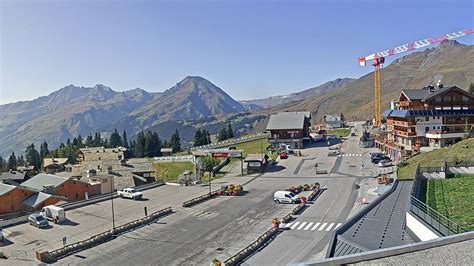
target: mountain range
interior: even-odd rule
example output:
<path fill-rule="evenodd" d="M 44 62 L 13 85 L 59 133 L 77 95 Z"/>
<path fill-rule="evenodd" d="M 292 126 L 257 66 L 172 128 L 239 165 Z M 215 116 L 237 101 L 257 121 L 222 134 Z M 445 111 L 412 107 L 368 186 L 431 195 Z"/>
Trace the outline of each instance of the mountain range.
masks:
<path fill-rule="evenodd" d="M 205 128 L 213 134 L 230 121 L 237 132 L 244 133 L 255 130 L 262 130 L 268 114 L 280 111 L 312 111 L 314 120 L 320 121 L 323 115 L 330 113 L 344 113 L 346 118 L 359 120 L 372 117 L 373 109 L 373 74 L 369 73 L 357 79 L 341 78 L 292 94 L 238 102 L 221 89 L 202 77 L 188 76 L 171 88 L 161 93 L 150 93 L 138 88 L 130 91 L 118 92 L 106 86 L 99 84 L 93 87 L 81 87 L 70 85 L 48 95 L 32 100 L 0 105 L 0 155 L 4 156 L 12 151 L 21 153 L 27 144 L 47 141 L 50 147 L 55 147 L 68 138 L 72 138 L 80 134 L 84 136 L 94 132 L 110 132 L 116 127 L 119 131 L 126 130 L 130 139 L 141 130 L 156 130 L 162 139 L 168 139 L 175 129 L 179 129 L 182 140 L 186 142 L 191 141 L 196 129 Z M 474 80 L 474 46 L 461 44 L 455 41 L 446 41 L 437 47 L 414 53 L 398 59 L 382 69 L 382 103 L 384 109 L 388 108 L 390 100 L 397 98 L 401 90 L 406 88 L 417 89 L 435 83 L 440 79 L 444 85 L 455 85 L 466 90 Z"/>
<path fill-rule="evenodd" d="M 474 46 L 461 44 L 456 41 L 443 41 L 439 46 L 410 54 L 395 60 L 387 66 L 381 69 L 381 91 L 382 109 L 389 109 L 391 99 L 397 100 L 402 89 L 420 89 L 429 85 L 436 84 L 440 80 L 445 85 L 455 85 L 463 89 L 468 90 L 471 83 L 474 83 Z M 313 112 L 313 119 L 320 121 L 325 114 L 338 114 L 343 113 L 347 119 L 362 120 L 373 117 L 374 85 L 374 77 L 372 72 L 352 81 L 337 89 L 327 93 L 306 99 L 290 105 L 278 106 L 266 111 L 267 112 L 309 110 Z"/>

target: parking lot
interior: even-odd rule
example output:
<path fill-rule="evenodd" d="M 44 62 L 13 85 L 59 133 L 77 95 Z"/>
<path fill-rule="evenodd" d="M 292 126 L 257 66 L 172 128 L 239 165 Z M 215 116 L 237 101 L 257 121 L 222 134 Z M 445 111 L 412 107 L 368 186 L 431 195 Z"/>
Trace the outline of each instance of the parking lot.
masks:
<path fill-rule="evenodd" d="M 238 197 L 220 197 L 189 208 L 181 207 L 182 202 L 207 193 L 209 188 L 205 186 L 181 187 L 167 185 L 144 191 L 144 200 L 138 201 L 123 199 L 114 199 L 115 221 L 117 226 L 144 216 L 144 207 L 147 207 L 149 213 L 171 206 L 175 213 L 160 219 L 154 223 L 125 234 L 111 241 L 62 259 L 57 263 L 62 264 L 102 264 L 106 265 L 121 264 L 190 264 L 195 265 L 208 264 L 213 257 L 223 261 L 237 253 L 259 237 L 264 232 L 270 228 L 272 217 L 282 218 L 295 207 L 291 204 L 277 204 L 273 202 L 273 192 L 294 186 L 318 182 L 326 189 L 321 196 L 291 223 L 282 226 L 287 228 L 265 247 L 247 260 L 244 264 L 261 265 L 275 264 L 279 265 L 324 257 L 325 252 L 332 232 L 339 226 L 357 209 L 356 198 L 374 187 L 373 179 L 369 178 L 378 167 L 370 163 L 369 149 L 358 148 L 358 137 L 354 136 L 342 143 L 337 140 L 331 143 L 331 147 L 342 145 L 340 157 L 328 157 L 329 148 L 326 142 L 301 151 L 302 156 L 291 155 L 288 159 L 281 160 L 275 165 L 269 166 L 264 174 L 258 177 L 254 175 L 241 177 L 235 176 L 227 176 L 213 182 L 213 190 L 227 183 L 249 183 L 243 187 L 247 193 Z M 111 200 L 103 202 L 67 211 L 68 223 L 45 229 L 39 229 L 27 224 L 4 229 L 4 233 L 9 241 L 3 250 L 15 264 L 30 264 L 34 261 L 35 251 L 40 249 L 51 250 L 63 246 L 63 236 L 70 243 L 84 239 L 112 228 Z M 324 169 L 329 173 L 316 175 L 316 169 Z M 361 154 L 350 156 L 344 154 Z M 364 185 L 359 189 L 359 184 Z"/>

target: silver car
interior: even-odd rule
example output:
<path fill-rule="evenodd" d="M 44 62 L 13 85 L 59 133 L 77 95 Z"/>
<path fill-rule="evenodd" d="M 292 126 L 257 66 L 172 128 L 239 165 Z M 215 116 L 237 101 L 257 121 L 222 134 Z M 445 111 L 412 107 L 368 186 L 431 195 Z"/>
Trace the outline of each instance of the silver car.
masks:
<path fill-rule="evenodd" d="M 28 218 L 28 223 L 39 228 L 45 228 L 49 226 L 49 224 L 47 220 L 41 214 L 37 214 L 31 214 Z"/>

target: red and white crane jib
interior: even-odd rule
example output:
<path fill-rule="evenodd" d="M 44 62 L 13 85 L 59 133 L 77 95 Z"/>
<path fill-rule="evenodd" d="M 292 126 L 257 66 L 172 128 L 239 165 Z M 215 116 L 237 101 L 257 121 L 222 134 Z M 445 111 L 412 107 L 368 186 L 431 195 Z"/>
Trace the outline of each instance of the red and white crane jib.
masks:
<path fill-rule="evenodd" d="M 445 40 L 450 40 L 454 39 L 474 33 L 474 29 L 469 29 L 461 31 L 446 34 L 441 36 L 432 38 L 432 37 L 417 41 L 409 43 L 390 49 L 369 55 L 365 57 L 361 57 L 357 60 L 361 66 L 365 66 L 367 61 L 369 61 L 382 59 L 382 65 L 384 60 L 382 58 L 413 50 L 417 49 L 438 43 L 439 43 Z M 376 64 L 379 62 L 375 62 Z"/>

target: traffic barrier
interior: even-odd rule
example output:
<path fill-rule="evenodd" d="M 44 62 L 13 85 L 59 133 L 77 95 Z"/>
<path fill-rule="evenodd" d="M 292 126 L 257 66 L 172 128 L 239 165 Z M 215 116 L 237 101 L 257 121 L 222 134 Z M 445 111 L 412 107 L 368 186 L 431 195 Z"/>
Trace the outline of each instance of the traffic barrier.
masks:
<path fill-rule="evenodd" d="M 224 262 L 224 265 L 229 265 L 230 266 L 237 265 L 240 263 L 251 254 L 258 250 L 260 248 L 265 244 L 279 232 L 279 229 L 275 228 L 271 228 L 263 234 L 255 241 L 235 255 L 228 259 Z"/>
<path fill-rule="evenodd" d="M 299 204 L 293 209 L 291 213 L 294 215 L 300 214 L 306 207 L 306 204 L 305 203 L 301 203 Z"/>
<path fill-rule="evenodd" d="M 185 207 L 190 207 L 196 205 L 212 198 L 216 196 L 220 195 L 225 191 L 222 189 L 217 189 L 219 190 L 212 191 L 210 196 L 209 193 L 192 199 L 187 201 L 183 202 L 182 206 Z"/>
<path fill-rule="evenodd" d="M 311 193 L 308 197 L 308 201 L 313 201 L 317 199 L 322 193 L 324 189 L 319 189 L 315 190 L 312 192 Z"/>
<path fill-rule="evenodd" d="M 82 250 L 84 250 L 98 245 L 111 240 L 115 238 L 116 236 L 150 223 L 154 221 L 159 218 L 172 213 L 171 207 L 155 212 L 145 217 L 119 226 L 115 228 L 115 231 L 111 230 L 95 235 L 86 240 L 80 241 L 70 244 L 58 249 L 51 251 L 37 251 L 36 255 L 37 259 L 45 263 L 53 263 L 62 258 Z"/>

